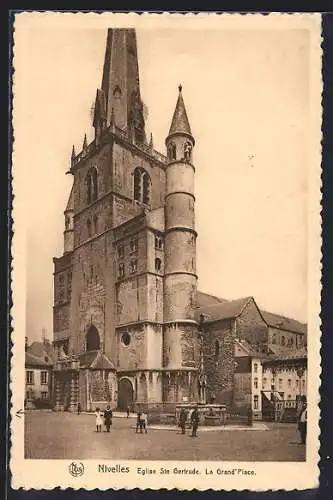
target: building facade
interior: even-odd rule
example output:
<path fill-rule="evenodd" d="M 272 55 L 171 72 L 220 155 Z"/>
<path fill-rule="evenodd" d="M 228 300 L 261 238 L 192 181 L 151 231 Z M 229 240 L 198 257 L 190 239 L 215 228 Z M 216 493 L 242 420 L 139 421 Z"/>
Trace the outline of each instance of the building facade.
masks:
<path fill-rule="evenodd" d="M 30 346 L 26 345 L 25 360 L 25 407 L 35 409 L 33 408 L 52 407 L 53 405 L 53 358 L 53 354 L 52 345 L 49 343 L 46 344 L 42 342 L 33 342 Z"/>
<path fill-rule="evenodd" d="M 123 409 L 138 404 L 169 411 L 178 403 L 214 401 L 237 407 L 252 408 L 261 412 L 263 367 L 260 356 L 270 354 L 276 347 L 299 348 L 303 346 L 304 326 L 292 320 L 261 311 L 252 297 L 230 301 L 197 291 L 195 209 L 194 183 L 195 179 L 194 140 L 186 111 L 181 87 L 165 141 L 166 155 L 154 150 L 152 136 L 148 141 L 145 130 L 144 105 L 141 98 L 136 36 L 134 29 L 109 29 L 107 39 L 101 88 L 97 89 L 93 120 L 94 140 L 89 143 L 85 134 L 81 152 L 72 151 L 69 170 L 73 183 L 64 215 L 64 253 L 54 260 L 54 346 L 56 357 L 54 368 L 54 408 L 75 411 L 78 405 L 87 410 L 108 404 Z"/>

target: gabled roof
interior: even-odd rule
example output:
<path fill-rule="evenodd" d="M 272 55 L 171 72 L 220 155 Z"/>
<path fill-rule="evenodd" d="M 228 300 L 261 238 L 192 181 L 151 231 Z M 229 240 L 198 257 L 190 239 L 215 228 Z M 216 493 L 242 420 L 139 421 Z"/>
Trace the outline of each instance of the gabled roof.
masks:
<path fill-rule="evenodd" d="M 199 321 L 202 314 L 204 315 L 204 319 L 205 323 L 215 321 L 226 319 L 232 319 L 238 317 L 241 313 L 243 309 L 253 298 L 251 297 L 246 297 L 238 299 L 215 304 L 214 305 L 201 307 L 196 310 L 196 320 Z"/>
<path fill-rule="evenodd" d="M 84 353 L 79 356 L 80 364 L 81 368 L 103 369 L 112 370 L 116 370 L 113 364 L 105 354 L 100 352 L 101 351 L 88 351 Z"/>
<path fill-rule="evenodd" d="M 307 330 L 307 325 L 299 322 L 296 320 L 277 314 L 261 310 L 261 313 L 267 325 L 276 328 L 292 332 L 305 334 Z"/>

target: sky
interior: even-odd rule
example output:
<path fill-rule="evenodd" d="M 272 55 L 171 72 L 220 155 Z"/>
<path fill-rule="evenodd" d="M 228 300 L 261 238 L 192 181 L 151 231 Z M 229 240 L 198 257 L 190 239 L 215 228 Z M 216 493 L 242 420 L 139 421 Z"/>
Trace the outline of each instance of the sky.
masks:
<path fill-rule="evenodd" d="M 198 30 L 171 25 L 162 29 L 146 28 L 137 30 L 141 94 L 149 112 L 146 127 L 148 134 L 153 133 L 155 149 L 165 152 L 165 142 L 177 98 L 179 82 L 183 87 L 183 95 L 196 145 L 194 151 L 195 175 L 198 290 L 229 299 L 253 296 L 261 308 L 307 322 L 307 271 L 308 156 L 309 112 L 309 32 L 301 29 L 262 30 L 250 28 Z M 101 85 L 106 36 L 106 27 L 55 22 L 48 26 L 42 19 L 24 32 L 20 39 L 20 51 L 16 58 L 16 122 L 21 125 L 16 137 L 16 147 L 26 153 L 16 166 L 17 175 L 24 175 L 26 238 L 26 323 L 28 339 L 39 339 L 44 328 L 48 337 L 52 337 L 53 257 L 63 253 L 64 212 L 73 178 L 65 173 L 69 168 L 72 145 L 80 152 L 85 132 L 92 139 L 91 109 L 97 88 Z"/>

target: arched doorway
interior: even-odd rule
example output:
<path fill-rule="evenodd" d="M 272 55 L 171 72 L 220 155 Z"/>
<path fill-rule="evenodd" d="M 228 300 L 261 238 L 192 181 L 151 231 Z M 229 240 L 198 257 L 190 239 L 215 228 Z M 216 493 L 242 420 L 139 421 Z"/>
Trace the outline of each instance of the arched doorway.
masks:
<path fill-rule="evenodd" d="M 88 330 L 86 336 L 86 350 L 88 351 L 99 350 L 100 348 L 100 337 L 97 328 L 93 325 L 91 325 Z"/>
<path fill-rule="evenodd" d="M 133 386 L 131 382 L 128 378 L 123 378 L 119 380 L 118 389 L 118 408 L 121 410 L 125 411 L 127 408 L 132 406 L 134 398 L 134 395 Z"/>

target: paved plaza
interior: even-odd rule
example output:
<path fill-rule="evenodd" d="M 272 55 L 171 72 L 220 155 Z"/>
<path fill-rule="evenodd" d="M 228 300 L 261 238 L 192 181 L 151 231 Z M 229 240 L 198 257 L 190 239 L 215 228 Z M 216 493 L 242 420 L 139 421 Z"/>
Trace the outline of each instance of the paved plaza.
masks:
<path fill-rule="evenodd" d="M 102 459 L 158 460 L 257 461 L 305 461 L 305 446 L 301 445 L 296 424 L 267 424 L 268 431 L 246 430 L 199 432 L 197 438 L 191 438 L 188 434 L 183 436 L 176 430 L 148 430 L 148 434 L 136 434 L 133 428 L 136 418 L 114 418 L 110 433 L 95 431 L 95 416 L 88 414 L 77 415 L 65 412 L 40 411 L 36 410 L 25 412 L 25 457 L 29 459 Z"/>

